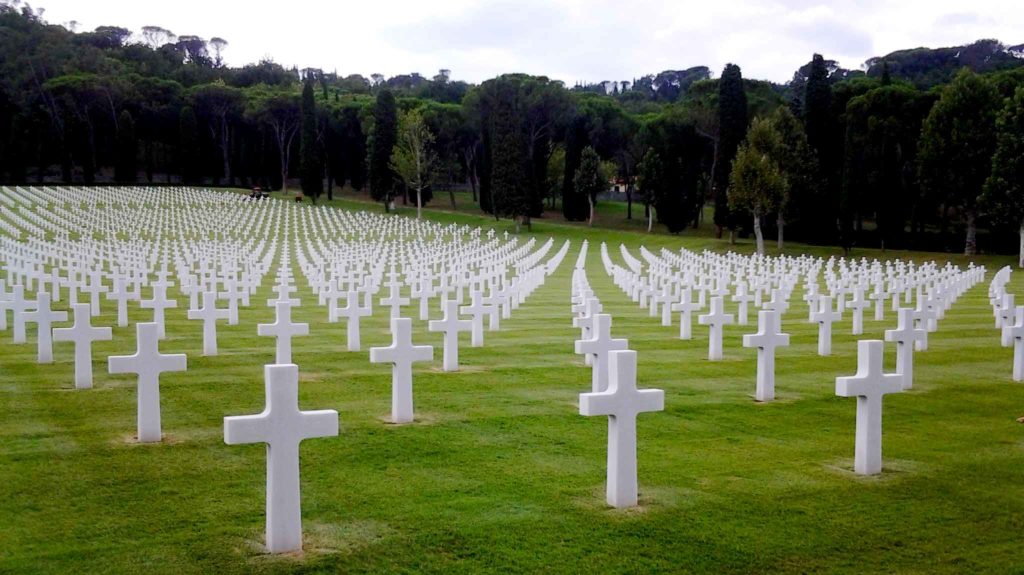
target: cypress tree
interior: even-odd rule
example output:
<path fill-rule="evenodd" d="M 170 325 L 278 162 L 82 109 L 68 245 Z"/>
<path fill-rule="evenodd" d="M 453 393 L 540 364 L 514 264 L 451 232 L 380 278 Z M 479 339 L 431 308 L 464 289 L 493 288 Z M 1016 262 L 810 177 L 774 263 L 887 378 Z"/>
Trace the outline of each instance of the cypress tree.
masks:
<path fill-rule="evenodd" d="M 398 121 L 396 103 L 393 95 L 389 89 L 385 88 L 378 93 L 373 111 L 374 119 L 374 127 L 370 152 L 369 165 L 369 182 L 373 199 L 383 202 L 386 210 L 389 210 L 394 194 L 395 178 L 390 165 L 390 161 L 397 138 Z"/>
<path fill-rule="evenodd" d="M 818 203 L 819 214 L 811 224 L 814 236 L 820 241 L 829 242 L 834 237 L 837 208 L 835 199 L 841 195 L 836 192 L 839 187 L 836 147 L 833 142 L 834 122 L 831 111 L 832 107 L 832 89 L 828 69 L 823 57 L 819 54 L 814 54 L 805 89 L 804 106 L 804 122 L 808 144 L 816 154 L 824 182 L 823 191 L 824 195 Z M 844 227 L 843 242 L 849 243 L 851 236 L 850 231 Z"/>
<path fill-rule="evenodd" d="M 495 99 L 491 117 L 492 136 L 491 169 L 491 191 L 494 210 L 496 215 L 502 215 L 515 219 L 517 230 L 521 222 L 529 226 L 532 201 L 530 190 L 530 161 L 525 130 L 521 118 L 515 86 L 508 82 L 499 82 L 496 87 Z"/>
<path fill-rule="evenodd" d="M 315 98 L 312 83 L 308 78 L 304 85 L 301 103 L 300 172 L 300 181 L 303 194 L 311 198 L 314 204 L 323 191 L 323 171 L 321 155 L 317 140 L 316 127 L 317 122 Z"/>
<path fill-rule="evenodd" d="M 733 229 L 733 222 L 729 214 L 728 192 L 729 176 L 738 147 L 746 135 L 748 122 L 748 106 L 740 67 L 733 64 L 727 64 L 720 79 L 718 88 L 719 104 L 718 108 L 719 130 L 719 138 L 712 177 L 715 206 L 713 219 L 717 229 L 717 235 L 721 237 L 723 227 Z"/>
<path fill-rule="evenodd" d="M 565 219 L 569 221 L 581 221 L 587 219 L 587 208 L 585 202 L 581 202 L 575 191 L 575 185 L 574 181 L 576 173 L 579 168 L 583 149 L 587 146 L 586 118 L 582 115 L 576 115 L 571 121 L 567 130 L 566 137 L 565 169 L 562 187 L 562 208 Z"/>
<path fill-rule="evenodd" d="M 198 122 L 192 106 L 186 106 L 181 109 L 179 120 L 179 137 L 178 158 L 180 166 L 180 171 L 183 183 L 190 184 L 197 183 L 199 179 L 198 162 Z"/>
<path fill-rule="evenodd" d="M 137 144 L 134 121 L 130 113 L 125 109 L 119 116 L 117 130 L 117 151 L 115 167 L 115 181 L 119 183 L 134 183 L 137 179 Z"/>

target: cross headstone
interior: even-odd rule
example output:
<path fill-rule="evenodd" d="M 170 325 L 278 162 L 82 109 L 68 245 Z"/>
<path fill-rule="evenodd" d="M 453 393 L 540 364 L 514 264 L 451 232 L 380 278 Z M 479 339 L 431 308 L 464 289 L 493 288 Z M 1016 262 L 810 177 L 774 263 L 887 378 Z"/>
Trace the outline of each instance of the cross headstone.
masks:
<path fill-rule="evenodd" d="M 431 361 L 433 357 L 433 347 L 428 345 L 417 346 L 412 344 L 412 320 L 408 318 L 392 318 L 391 325 L 393 340 L 389 347 L 376 347 L 370 349 L 370 363 L 389 363 L 393 364 L 392 375 L 392 423 L 405 423 L 413 421 L 412 372 L 412 363 L 422 361 Z"/>
<path fill-rule="evenodd" d="M 35 309 L 24 313 L 25 322 L 33 322 L 37 324 L 37 364 L 47 364 L 53 362 L 52 341 L 52 324 L 56 321 L 64 322 L 68 319 L 67 312 L 50 310 L 50 294 L 45 291 L 38 291 Z"/>
<path fill-rule="evenodd" d="M 886 330 L 884 336 L 886 342 L 897 342 L 896 372 L 904 377 L 904 389 L 912 389 L 913 381 L 913 355 L 916 342 L 927 337 L 927 330 L 915 328 L 914 315 L 914 310 L 909 308 L 899 308 L 897 312 L 898 316 L 897 328 L 893 330 Z"/>
<path fill-rule="evenodd" d="M 276 364 L 290 364 L 292 347 L 291 340 L 293 336 L 304 336 L 309 334 L 309 325 L 305 323 L 292 323 L 291 318 L 291 302 L 279 300 L 275 302 L 276 312 L 275 322 L 271 324 L 258 324 L 258 335 L 276 337 Z"/>
<path fill-rule="evenodd" d="M 479 347 L 483 346 L 483 316 L 490 314 L 490 307 L 483 303 L 481 292 L 475 290 L 471 292 L 471 305 L 461 307 L 460 311 L 464 314 L 470 315 L 472 319 L 471 340 L 472 347 Z"/>
<path fill-rule="evenodd" d="M 140 309 L 153 309 L 153 322 L 158 325 L 159 336 L 162 340 L 166 336 L 165 329 L 165 309 L 177 308 L 177 300 L 166 298 L 166 286 L 158 285 L 155 281 L 152 288 L 152 299 L 148 300 L 142 300 L 140 303 Z"/>
<path fill-rule="evenodd" d="M 852 335 L 863 335 L 863 320 L 864 310 L 870 305 L 868 300 L 864 299 L 864 288 L 861 286 L 856 286 L 853 290 L 854 296 L 847 306 L 851 309 L 852 321 Z"/>
<path fill-rule="evenodd" d="M 334 410 L 302 411 L 298 409 L 298 368 L 295 364 L 265 366 L 265 382 L 266 408 L 260 414 L 224 417 L 224 435 L 226 445 L 266 443 L 267 465 L 266 496 L 266 545 L 271 554 L 301 550 L 302 538 L 299 469 L 299 443 L 306 438 L 338 436 L 338 413 Z"/>
<path fill-rule="evenodd" d="M 199 309 L 187 311 L 187 318 L 190 320 L 203 320 L 203 356 L 214 356 L 218 354 L 218 348 L 216 324 L 216 320 L 221 319 L 229 319 L 229 310 L 216 308 L 217 296 L 216 292 L 210 291 L 203 292 L 203 306 Z"/>
<path fill-rule="evenodd" d="M 34 308 L 31 301 L 25 298 L 23 285 L 18 284 L 13 286 L 13 288 L 10 300 L 5 302 L 5 308 L 12 310 L 12 335 L 14 344 L 23 344 L 27 342 L 26 331 L 26 313 Z"/>
<path fill-rule="evenodd" d="M 840 377 L 836 378 L 836 395 L 843 397 L 857 397 L 856 433 L 855 446 L 855 473 L 862 475 L 874 475 L 882 471 L 882 399 L 884 395 L 903 391 L 903 376 L 899 374 L 883 374 L 883 358 L 884 342 L 880 340 L 860 340 L 858 344 L 858 370 L 854 376 Z"/>
<path fill-rule="evenodd" d="M 455 301 L 445 301 L 445 306 L 443 319 L 429 321 L 427 331 L 444 333 L 443 354 L 443 370 L 447 372 L 459 370 L 458 335 L 460 331 L 470 331 L 472 327 L 472 321 L 464 319 L 459 319 L 458 314 L 459 303 Z"/>
<path fill-rule="evenodd" d="M 679 301 L 671 305 L 672 311 L 680 313 L 680 334 L 679 338 L 682 340 L 688 340 L 692 339 L 692 313 L 701 309 L 704 305 L 691 301 L 691 287 L 686 287 L 681 290 Z"/>
<path fill-rule="evenodd" d="M 579 400 L 579 413 L 585 416 L 608 415 L 607 475 L 606 498 L 608 504 L 617 508 L 634 507 L 638 501 L 637 458 L 637 441 L 636 418 L 639 413 L 664 410 L 664 391 L 659 389 L 637 390 L 636 372 L 637 358 L 636 352 L 631 350 L 616 350 L 609 353 L 609 384 L 606 391 L 581 394 Z"/>
<path fill-rule="evenodd" d="M 91 388 L 93 383 L 92 362 L 92 341 L 112 340 L 112 331 L 110 327 L 95 327 L 91 325 L 91 314 L 90 303 L 77 303 L 73 305 L 74 325 L 69 328 L 59 328 L 53 329 L 53 341 L 69 341 L 75 344 L 74 366 L 75 372 L 75 384 L 77 389 L 86 389 Z"/>
<path fill-rule="evenodd" d="M 132 356 L 108 356 L 108 372 L 112 374 L 137 373 L 137 427 L 138 441 L 142 443 L 161 441 L 161 417 L 159 379 L 161 373 L 168 372 L 185 371 L 187 366 L 186 354 L 163 354 L 159 352 L 158 326 L 154 323 L 137 323 L 137 350 Z"/>
<path fill-rule="evenodd" d="M 1017 382 L 1024 381 L 1024 306 L 1016 306 L 1016 323 L 1012 326 L 1003 326 L 1004 331 L 1008 331 L 1010 336 L 1013 340 L 1013 362 L 1012 375 L 1013 381 Z"/>
<path fill-rule="evenodd" d="M 759 331 L 754 334 L 743 335 L 743 347 L 757 347 L 757 366 L 755 399 L 761 402 L 772 401 L 774 397 L 775 377 L 775 351 L 777 347 L 789 346 L 789 335 L 781 332 L 780 312 L 775 310 L 762 310 L 758 312 L 759 320 Z"/>
<path fill-rule="evenodd" d="M 724 313 L 724 301 L 722 296 L 714 296 L 711 300 L 711 306 L 708 314 L 700 315 L 698 318 L 700 325 L 709 325 L 709 352 L 708 359 L 712 361 L 721 360 L 723 356 L 722 345 L 724 326 L 733 323 L 733 315 Z"/>
<path fill-rule="evenodd" d="M 590 339 L 575 341 L 575 353 L 591 355 L 595 358 L 592 364 L 592 391 L 596 393 L 605 391 L 608 387 L 609 369 L 608 359 L 611 351 L 624 350 L 628 348 L 628 341 L 624 339 L 612 339 L 611 334 L 612 316 L 608 314 L 596 314 L 593 318 L 593 323 Z"/>
<path fill-rule="evenodd" d="M 819 327 L 818 334 L 818 354 L 821 356 L 827 356 L 831 355 L 832 324 L 841 319 L 841 312 L 832 310 L 832 296 L 823 295 L 818 299 L 819 305 L 818 310 L 811 315 L 811 321 L 818 323 Z"/>
<path fill-rule="evenodd" d="M 366 317 L 372 315 L 372 309 L 370 305 L 361 306 L 359 302 L 359 292 L 352 290 L 347 291 L 346 306 L 338 309 L 336 314 L 347 319 L 347 351 L 359 351 L 361 347 L 360 336 L 360 329 L 361 317 Z"/>

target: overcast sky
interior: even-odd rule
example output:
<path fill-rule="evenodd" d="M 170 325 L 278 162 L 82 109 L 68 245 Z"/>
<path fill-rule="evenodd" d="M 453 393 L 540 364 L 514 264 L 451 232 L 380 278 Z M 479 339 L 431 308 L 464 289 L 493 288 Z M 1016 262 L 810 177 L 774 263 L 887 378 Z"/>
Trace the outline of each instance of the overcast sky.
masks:
<path fill-rule="evenodd" d="M 179 35 L 218 36 L 230 42 L 224 58 L 233 67 L 268 57 L 286 66 L 315 67 L 345 75 L 381 73 L 387 76 L 417 71 L 430 78 L 440 68 L 452 69 L 452 78 L 476 82 L 507 72 L 542 74 L 573 84 L 577 81 L 627 80 L 663 70 L 708 65 L 717 76 L 728 61 L 741 65 L 744 76 L 784 82 L 817 51 L 849 68 L 858 68 L 867 58 L 904 48 L 954 46 L 991 37 L 1012 45 L 1024 43 L 1024 0 L 845 0 L 818 2 L 811 0 L 711 0 L 663 2 L 643 0 L 305 0 L 232 2 L 213 0 L 35 0 L 31 5 L 47 9 L 43 18 L 52 23 L 79 22 L 79 32 L 101 25 L 119 25 L 137 32 L 145 25 L 159 25 Z"/>

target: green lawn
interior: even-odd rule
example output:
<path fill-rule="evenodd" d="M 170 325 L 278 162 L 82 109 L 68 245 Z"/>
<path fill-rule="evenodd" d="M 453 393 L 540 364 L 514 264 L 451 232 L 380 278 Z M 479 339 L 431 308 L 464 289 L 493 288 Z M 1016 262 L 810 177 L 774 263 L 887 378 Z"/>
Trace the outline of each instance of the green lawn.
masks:
<path fill-rule="evenodd" d="M 713 238 L 642 234 L 541 221 L 533 232 L 575 242 L 560 270 L 476 350 L 464 334 L 459 374 L 440 372 L 440 339 L 417 320 L 418 343 L 434 343 L 436 362 L 415 367 L 416 423 L 399 427 L 384 423 L 390 409 L 390 368 L 368 363 L 368 347 L 390 343 L 385 312 L 364 320 L 362 353 L 344 352 L 344 323 L 331 324 L 307 292 L 294 318 L 311 323 L 311 337 L 294 339 L 294 360 L 300 367 L 300 404 L 303 409 L 337 409 L 341 420 L 340 437 L 305 441 L 301 449 L 305 553 L 295 556 L 263 555 L 265 448 L 224 445 L 222 417 L 263 410 L 263 364 L 273 361 L 273 339 L 256 337 L 256 324 L 272 320 L 273 310 L 259 305 L 271 295 L 268 279 L 237 327 L 219 325 L 219 357 L 201 357 L 201 323 L 186 321 L 184 306 L 169 312 L 164 352 L 187 352 L 190 371 L 162 376 L 163 444 L 134 444 L 136 395 L 132 376 L 106 376 L 104 357 L 134 349 L 134 328 L 114 328 L 114 341 L 95 344 L 95 390 L 74 391 L 71 344 L 55 344 L 56 365 L 36 366 L 33 328 L 27 345 L 11 345 L 9 331 L 0 334 L 0 573 L 293 573 L 331 572 L 411 573 L 894 572 L 941 573 L 1024 572 L 1020 541 L 1024 520 L 1023 387 L 1010 381 L 1011 349 L 1000 348 L 984 286 L 979 283 L 947 313 L 927 352 L 916 354 L 915 388 L 884 399 L 884 473 L 869 479 L 852 474 L 855 401 L 834 396 L 834 377 L 855 372 L 856 346 L 848 315 L 836 327 L 831 359 L 816 356 L 816 328 L 809 324 L 798 292 L 783 324 L 793 343 L 777 353 L 777 402 L 754 403 L 755 352 L 741 347 L 741 336 L 755 327 L 727 326 L 724 362 L 707 362 L 707 328 L 694 326 L 695 340 L 678 341 L 678 326 L 662 327 L 613 285 L 600 264 L 598 244 L 729 250 Z M 568 301 L 571 269 L 582 238 L 592 237 L 587 276 L 614 321 L 614 333 L 639 353 L 639 386 L 665 389 L 665 412 L 639 416 L 641 507 L 624 512 L 604 506 L 606 419 L 578 416 L 576 394 L 590 390 L 590 371 L 572 351 L 579 332 L 571 327 Z M 486 217 L 429 210 L 430 218 L 488 226 Z M 865 320 L 865 337 L 877 338 L 896 321 L 890 311 L 884 323 Z M 334 200 L 338 206 L 380 209 L 354 200 Z M 114 307 L 106 305 L 100 324 L 114 325 Z M 980 258 L 991 269 L 1013 258 Z M 132 321 L 148 321 L 149 315 L 133 308 Z M 1024 284 L 1019 274 L 1009 287 L 1019 294 Z M 806 248 L 811 254 L 837 253 L 831 248 Z M 885 257 L 934 257 L 890 252 Z M 733 249 L 750 252 L 749 240 Z"/>

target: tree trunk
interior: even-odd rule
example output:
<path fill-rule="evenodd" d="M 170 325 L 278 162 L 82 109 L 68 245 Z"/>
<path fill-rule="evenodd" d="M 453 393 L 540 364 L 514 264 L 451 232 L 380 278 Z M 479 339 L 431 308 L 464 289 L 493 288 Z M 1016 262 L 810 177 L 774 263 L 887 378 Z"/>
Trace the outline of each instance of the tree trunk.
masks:
<path fill-rule="evenodd" d="M 1024 268 L 1024 222 L 1022 222 L 1020 227 L 1019 234 L 1020 238 L 1019 249 L 1019 259 L 1018 264 L 1020 268 Z"/>
<path fill-rule="evenodd" d="M 648 224 L 647 227 L 647 231 L 648 233 L 652 232 L 653 227 L 654 215 L 653 209 L 649 206 L 646 207 Z"/>
<path fill-rule="evenodd" d="M 593 197 L 589 197 L 589 213 L 588 226 L 591 227 L 593 226 L 595 212 L 594 207 L 594 202 Z"/>
<path fill-rule="evenodd" d="M 784 217 L 779 213 L 777 220 L 777 247 L 779 251 L 783 251 L 784 239 L 784 223 L 785 225 Z"/>
<path fill-rule="evenodd" d="M 723 227 L 720 225 L 716 225 L 716 239 L 721 239 L 723 234 Z M 732 236 L 733 236 L 733 232 L 734 231 L 730 230 L 730 243 L 733 243 Z"/>
<path fill-rule="evenodd" d="M 228 124 L 226 118 L 222 118 L 221 127 L 221 141 L 223 168 L 224 175 L 226 183 L 230 186 L 234 186 L 234 183 L 230 168 L 230 150 L 229 145 L 230 141 Z"/>
<path fill-rule="evenodd" d="M 632 185 L 628 184 L 626 187 L 627 203 L 627 220 L 632 220 Z"/>
<path fill-rule="evenodd" d="M 734 229 L 730 229 L 729 232 L 729 241 L 730 245 L 735 245 L 736 243 L 736 232 Z"/>
<path fill-rule="evenodd" d="M 760 222 L 760 215 L 755 214 L 753 218 L 753 228 L 756 240 L 756 250 L 758 255 L 764 255 L 765 251 L 763 237 Z"/>
<path fill-rule="evenodd" d="M 976 255 L 977 251 L 976 236 L 976 214 L 975 210 L 971 209 L 965 212 L 967 223 L 965 246 L 965 250 L 964 254 L 970 256 Z"/>
<path fill-rule="evenodd" d="M 421 219 L 422 199 L 421 188 L 417 186 L 416 195 L 417 219 Z"/>
<path fill-rule="evenodd" d="M 457 210 L 457 207 L 454 192 L 453 186 L 449 185 L 449 190 L 450 200 L 452 207 L 453 211 Z"/>

